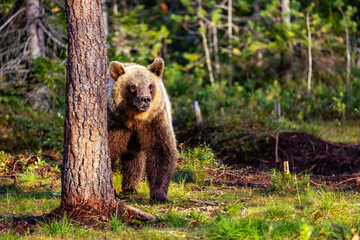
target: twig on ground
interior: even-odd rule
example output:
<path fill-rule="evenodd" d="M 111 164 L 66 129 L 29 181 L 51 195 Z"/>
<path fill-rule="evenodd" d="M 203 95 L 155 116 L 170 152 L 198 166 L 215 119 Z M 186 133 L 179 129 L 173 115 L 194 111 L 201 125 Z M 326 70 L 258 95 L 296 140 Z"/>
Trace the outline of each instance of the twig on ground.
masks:
<path fill-rule="evenodd" d="M 169 234 L 175 237 L 182 238 L 191 238 L 189 236 L 185 235 L 179 236 L 181 235 L 174 234 L 173 231 L 170 231 Z"/>
<path fill-rule="evenodd" d="M 353 178 L 347 179 L 336 184 L 334 185 L 339 185 L 353 180 L 357 180 L 360 179 L 360 177 L 357 177 Z"/>
<path fill-rule="evenodd" d="M 218 206 L 218 203 L 215 202 L 205 201 L 193 198 L 189 198 L 189 201 L 193 202 L 200 203 L 207 205 L 214 206 Z"/>

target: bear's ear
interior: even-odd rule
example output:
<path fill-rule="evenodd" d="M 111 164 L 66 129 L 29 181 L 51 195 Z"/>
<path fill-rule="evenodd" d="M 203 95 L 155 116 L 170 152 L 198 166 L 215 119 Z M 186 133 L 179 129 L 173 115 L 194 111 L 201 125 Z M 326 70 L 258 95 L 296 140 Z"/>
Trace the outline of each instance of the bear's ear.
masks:
<path fill-rule="evenodd" d="M 109 73 L 112 79 L 116 81 L 117 80 L 119 76 L 123 75 L 125 73 L 125 69 L 123 65 L 119 62 L 115 61 L 112 61 L 110 64 L 109 69 Z"/>
<path fill-rule="evenodd" d="M 147 69 L 151 72 L 152 72 L 159 77 L 161 77 L 164 69 L 164 62 L 162 58 L 159 57 L 155 59 L 152 64 L 147 67 Z"/>

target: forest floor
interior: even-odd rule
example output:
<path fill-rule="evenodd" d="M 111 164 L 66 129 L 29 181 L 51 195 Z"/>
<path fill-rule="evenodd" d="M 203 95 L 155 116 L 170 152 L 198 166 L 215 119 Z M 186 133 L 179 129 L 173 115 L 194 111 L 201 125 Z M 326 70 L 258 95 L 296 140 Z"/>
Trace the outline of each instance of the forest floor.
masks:
<path fill-rule="evenodd" d="M 113 218 L 90 226 L 81 224 L 65 217 L 58 221 L 43 222 L 40 217 L 58 206 L 60 202 L 61 183 L 59 165 L 61 161 L 59 156 L 39 153 L 14 156 L 4 154 L 0 156 L 0 164 L 6 164 L 0 174 L 0 239 L 57 239 L 61 238 L 74 239 L 174 239 L 178 238 L 203 239 L 358 239 L 360 231 L 359 202 L 360 175 L 358 171 L 360 162 L 360 145 L 345 143 L 336 143 L 303 133 L 284 133 L 279 135 L 278 156 L 281 161 L 289 161 L 292 174 L 284 174 L 279 164 L 274 163 L 275 147 L 264 148 L 262 153 L 263 157 L 251 163 L 244 164 L 238 161 L 233 161 L 215 168 L 205 168 L 206 179 L 195 183 L 172 182 L 169 191 L 169 197 L 172 202 L 165 204 L 154 204 L 149 201 L 149 190 L 145 181 L 140 184 L 137 194 L 122 197 L 128 204 L 155 215 L 158 219 L 150 224 L 136 221 L 126 222 Z M 332 131 L 337 136 L 327 135 L 327 139 L 350 142 L 340 136 L 347 137 L 355 132 L 359 132 L 360 128 L 354 125 L 349 127 Z M 121 189 L 121 176 L 114 174 L 114 186 L 118 193 Z M 351 142 L 359 142 L 360 134 L 352 138 Z"/>

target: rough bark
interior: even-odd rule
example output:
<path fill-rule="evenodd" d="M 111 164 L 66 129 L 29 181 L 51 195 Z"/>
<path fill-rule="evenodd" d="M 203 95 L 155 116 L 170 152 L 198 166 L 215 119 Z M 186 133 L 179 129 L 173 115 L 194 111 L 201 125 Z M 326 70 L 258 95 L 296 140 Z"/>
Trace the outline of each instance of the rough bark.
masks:
<path fill-rule="evenodd" d="M 90 206 L 98 211 L 107 212 L 114 208 L 116 204 L 115 199 L 112 173 L 107 140 L 106 97 L 106 84 L 107 54 L 103 18 L 99 0 L 66 0 L 66 10 L 68 37 L 68 59 L 66 93 L 66 105 L 64 135 L 64 159 L 62 179 L 62 193 L 61 206 L 66 209 L 76 206 L 83 205 Z"/>
<path fill-rule="evenodd" d="M 44 12 L 44 4 L 42 0 L 27 0 L 26 9 L 27 30 L 28 40 L 28 48 L 29 54 L 32 58 L 36 58 L 40 56 L 45 56 L 45 48 L 44 35 L 43 31 L 40 26 L 39 23 L 41 23 L 41 19 Z"/>

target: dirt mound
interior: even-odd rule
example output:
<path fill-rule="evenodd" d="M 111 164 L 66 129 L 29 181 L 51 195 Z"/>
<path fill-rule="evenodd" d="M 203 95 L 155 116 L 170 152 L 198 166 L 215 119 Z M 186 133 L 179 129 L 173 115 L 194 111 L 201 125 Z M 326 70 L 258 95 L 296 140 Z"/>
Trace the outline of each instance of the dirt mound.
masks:
<path fill-rule="evenodd" d="M 337 143 L 326 141 L 310 134 L 295 132 L 288 132 L 279 135 L 278 150 L 278 162 L 275 161 L 275 150 L 276 137 L 272 136 L 268 144 L 261 140 L 262 145 L 256 149 L 260 152 L 245 155 L 243 159 L 228 158 L 225 163 L 238 167 L 251 166 L 260 170 L 268 170 L 272 168 L 281 168 L 284 161 L 288 161 L 291 170 L 299 173 L 302 172 L 310 172 L 319 175 L 334 175 L 348 173 L 355 173 L 359 171 L 360 165 L 360 145 Z M 257 158 L 253 158 L 256 154 Z M 251 156 L 248 158 L 245 156 Z"/>

